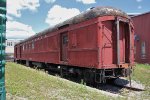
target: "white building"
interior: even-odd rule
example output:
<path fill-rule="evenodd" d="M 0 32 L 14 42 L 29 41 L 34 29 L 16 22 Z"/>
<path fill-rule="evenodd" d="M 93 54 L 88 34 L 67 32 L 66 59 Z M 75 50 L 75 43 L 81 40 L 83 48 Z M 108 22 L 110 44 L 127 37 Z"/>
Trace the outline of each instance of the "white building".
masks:
<path fill-rule="evenodd" d="M 11 58 L 13 57 L 14 53 L 14 48 L 15 44 L 21 41 L 22 40 L 14 39 L 7 39 L 6 42 L 6 47 L 5 51 L 7 56 L 6 55 L 6 59 Z"/>

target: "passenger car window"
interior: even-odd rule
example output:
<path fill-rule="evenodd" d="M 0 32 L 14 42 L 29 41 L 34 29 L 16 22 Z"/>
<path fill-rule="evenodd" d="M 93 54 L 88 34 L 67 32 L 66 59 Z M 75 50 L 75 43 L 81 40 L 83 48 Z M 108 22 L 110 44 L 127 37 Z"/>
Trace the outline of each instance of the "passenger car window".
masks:
<path fill-rule="evenodd" d="M 146 50 L 145 41 L 141 43 L 141 58 L 144 59 L 146 58 Z"/>
<path fill-rule="evenodd" d="M 66 35 L 64 36 L 63 37 L 63 44 L 67 44 L 68 42 L 68 36 Z"/>

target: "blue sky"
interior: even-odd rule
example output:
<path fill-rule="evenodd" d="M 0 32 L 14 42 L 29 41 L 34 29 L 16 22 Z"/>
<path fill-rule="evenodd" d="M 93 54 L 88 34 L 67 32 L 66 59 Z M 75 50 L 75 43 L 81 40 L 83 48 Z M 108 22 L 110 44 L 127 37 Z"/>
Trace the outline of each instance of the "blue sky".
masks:
<path fill-rule="evenodd" d="M 102 6 L 110 6 L 118 8 L 126 12 L 127 13 L 142 13 L 150 11 L 150 0 L 7 0 L 7 15 L 8 19 L 7 24 L 7 38 L 14 38 L 19 39 L 19 38 L 23 39 L 35 34 L 49 27 L 51 27 L 56 24 L 63 21 L 80 13 L 87 10 L 87 9 L 91 7 Z"/>

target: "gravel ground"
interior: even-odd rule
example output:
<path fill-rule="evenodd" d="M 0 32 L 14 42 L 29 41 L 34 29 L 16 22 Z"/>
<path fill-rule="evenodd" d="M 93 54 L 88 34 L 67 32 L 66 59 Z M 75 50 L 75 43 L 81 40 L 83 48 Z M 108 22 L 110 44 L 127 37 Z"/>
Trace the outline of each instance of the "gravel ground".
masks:
<path fill-rule="evenodd" d="M 144 95 L 143 94 L 144 91 L 135 91 L 120 87 L 115 86 L 110 84 L 105 84 L 107 85 L 103 85 L 98 88 L 107 92 L 106 93 L 107 96 L 109 91 L 111 94 L 115 94 L 126 98 L 128 100 L 144 100 L 142 99 Z M 115 84 L 121 85 L 130 86 L 130 84 L 128 80 L 123 78 L 119 78 L 115 80 Z M 136 88 L 145 89 L 145 86 L 140 83 L 133 80 L 130 81 L 132 82 L 131 86 Z"/>
<path fill-rule="evenodd" d="M 104 89 L 99 89 L 101 90 L 87 86 L 86 87 L 87 89 L 99 92 L 106 95 L 114 97 L 124 97 L 119 94 L 113 92 L 107 91 Z M 112 86 L 111 88 L 113 88 Z M 105 86 L 104 85 L 104 87 L 105 87 Z"/>
<path fill-rule="evenodd" d="M 119 78 L 115 80 L 114 83 L 118 85 L 122 85 L 125 86 L 130 87 L 130 83 L 127 79 L 123 78 Z M 146 87 L 139 82 L 137 82 L 133 80 L 131 80 L 131 87 L 138 88 L 139 89 L 143 89 L 144 91 L 145 88 Z"/>

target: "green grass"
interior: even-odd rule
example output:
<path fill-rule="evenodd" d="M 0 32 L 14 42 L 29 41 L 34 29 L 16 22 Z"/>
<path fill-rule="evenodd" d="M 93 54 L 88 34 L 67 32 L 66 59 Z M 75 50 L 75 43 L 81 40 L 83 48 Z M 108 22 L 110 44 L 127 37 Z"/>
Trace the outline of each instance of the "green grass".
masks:
<path fill-rule="evenodd" d="M 133 80 L 139 81 L 143 84 L 147 86 L 150 86 L 150 65 L 138 64 L 137 63 L 135 69 L 134 67 L 133 75 L 132 76 Z"/>
<path fill-rule="evenodd" d="M 45 72 L 29 68 L 22 65 L 17 64 L 9 62 L 6 65 L 6 92 L 17 98 L 19 97 L 24 98 L 26 98 L 30 100 L 64 100 L 68 99 L 75 100 L 108 100 L 113 97 L 111 97 L 107 96 L 95 89 L 87 89 L 87 87 L 81 84 L 79 84 L 57 77 L 49 75 L 46 73 Z M 12 99 L 12 97 L 7 97 L 7 99 Z M 117 98 L 113 98 L 114 99 L 116 99 Z"/>
<path fill-rule="evenodd" d="M 6 65 L 6 90 L 9 95 L 7 95 L 7 100 L 11 100 L 14 98 L 16 99 L 14 100 L 19 100 L 23 98 L 25 98 L 31 100 L 77 100 L 111 100 L 116 99 L 118 100 L 123 99 L 127 99 L 128 97 L 128 95 L 124 95 L 127 97 L 123 98 L 119 98 L 111 97 L 107 95 L 102 94 L 100 91 L 95 89 L 89 88 L 81 84 L 79 84 L 54 76 L 49 75 L 43 71 L 32 69 L 28 67 L 14 63 L 8 62 Z M 135 97 L 130 98 L 130 100 L 138 100 L 136 99 L 143 100 L 150 100 L 149 96 L 150 94 L 150 65 L 138 64 L 137 64 L 132 75 L 132 79 L 146 86 L 146 91 L 143 92 L 133 96 Z"/>
<path fill-rule="evenodd" d="M 135 66 L 134 71 L 132 75 L 132 79 L 136 81 L 137 82 L 141 83 L 145 86 L 145 90 L 141 95 L 142 98 L 140 99 L 146 100 L 144 99 L 149 100 L 150 100 L 150 65 L 142 64 L 136 64 L 136 68 Z"/>

